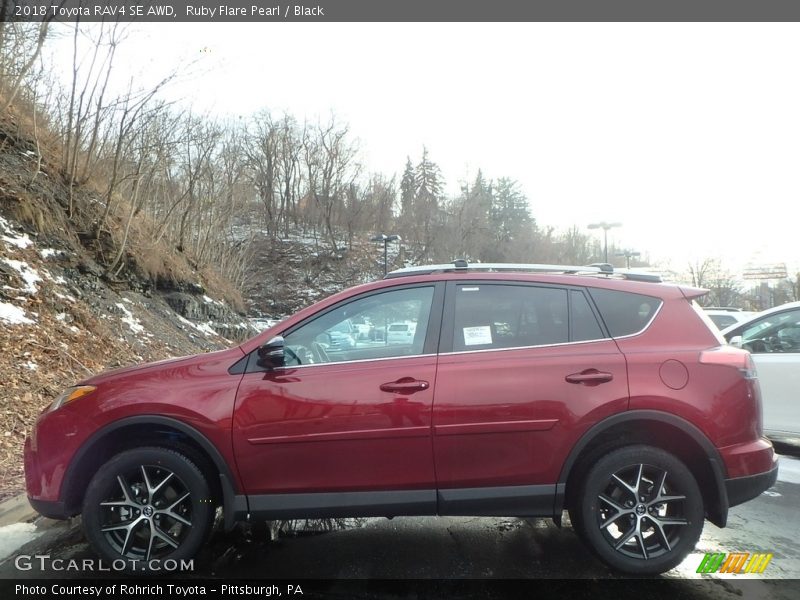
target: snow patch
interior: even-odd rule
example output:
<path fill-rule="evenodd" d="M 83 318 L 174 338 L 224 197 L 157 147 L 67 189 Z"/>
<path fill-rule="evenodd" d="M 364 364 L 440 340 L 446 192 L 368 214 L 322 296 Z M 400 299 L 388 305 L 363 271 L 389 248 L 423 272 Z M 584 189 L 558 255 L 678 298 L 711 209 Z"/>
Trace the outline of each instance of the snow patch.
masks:
<path fill-rule="evenodd" d="M 267 329 L 272 327 L 281 321 L 280 320 L 264 318 L 250 318 L 249 321 L 253 328 L 260 332 Z"/>
<path fill-rule="evenodd" d="M 0 561 L 11 555 L 23 545 L 37 538 L 42 533 L 37 531 L 36 525 L 32 523 L 15 523 L 0 527 Z"/>
<path fill-rule="evenodd" d="M 47 259 L 56 256 L 61 256 L 65 255 L 65 252 L 61 250 L 49 248 L 45 248 L 40 250 L 39 251 L 40 255 L 45 259 Z"/>
<path fill-rule="evenodd" d="M 212 322 L 210 321 L 203 323 L 195 323 L 186 319 L 179 315 L 177 315 L 179 320 L 183 323 L 199 331 L 205 335 L 211 335 L 215 336 L 219 335 L 212 327 Z"/>
<path fill-rule="evenodd" d="M 209 321 L 205 323 L 195 324 L 195 327 L 200 331 L 206 335 L 216 336 L 219 334 L 212 328 L 212 323 L 213 322 Z"/>
<path fill-rule="evenodd" d="M 15 237 L 2 236 L 2 240 L 8 244 L 13 245 L 21 249 L 25 249 L 33 244 L 33 241 L 29 238 L 27 234 L 22 234 L 21 236 Z"/>
<path fill-rule="evenodd" d="M 50 273 L 43 269 L 42 271 L 46 278 L 60 285 L 67 285 L 67 280 L 63 276 L 59 276 L 53 277 Z"/>
<path fill-rule="evenodd" d="M 31 268 L 28 264 L 23 261 L 19 261 L 11 259 L 3 258 L 3 261 L 18 272 L 25 283 L 25 287 L 22 291 L 29 294 L 35 294 L 38 290 L 36 283 L 42 280 L 37 271 Z"/>
<path fill-rule="evenodd" d="M 60 298 L 58 299 L 66 300 L 70 302 L 76 302 L 76 299 L 72 296 L 67 294 L 63 294 L 56 292 L 55 293 L 56 297 Z"/>
<path fill-rule="evenodd" d="M 38 364 L 30 360 L 25 363 L 22 365 L 32 371 L 34 371 L 38 369 Z"/>
<path fill-rule="evenodd" d="M 116 303 L 116 307 L 122 311 L 124 315 L 121 320 L 128 325 L 132 332 L 136 334 L 141 333 L 144 329 L 139 320 L 133 316 L 131 312 L 121 303 Z"/>
<path fill-rule="evenodd" d="M 32 324 L 34 321 L 26 317 L 24 310 L 12 304 L 0 302 L 0 319 L 10 324 Z"/>
<path fill-rule="evenodd" d="M 8 235 L 1 235 L 0 238 L 1 239 L 8 244 L 15 246 L 21 249 L 25 249 L 34 243 L 25 233 L 19 235 L 16 233 L 11 225 L 7 220 L 0 216 L 0 232 Z"/>
<path fill-rule="evenodd" d="M 213 299 L 206 295 L 202 295 L 203 299 L 205 303 L 208 303 L 220 305 L 224 305 L 224 303 Z"/>

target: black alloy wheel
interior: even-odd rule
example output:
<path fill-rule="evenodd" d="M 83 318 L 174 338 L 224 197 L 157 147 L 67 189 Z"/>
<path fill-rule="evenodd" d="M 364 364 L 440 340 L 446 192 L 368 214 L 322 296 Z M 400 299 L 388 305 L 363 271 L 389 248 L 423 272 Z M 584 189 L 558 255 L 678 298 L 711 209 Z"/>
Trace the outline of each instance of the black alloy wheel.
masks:
<path fill-rule="evenodd" d="M 630 574 L 654 574 L 664 572 L 678 565 L 695 546 L 703 528 L 704 510 L 700 490 L 691 472 L 680 460 L 663 450 L 647 446 L 631 446 L 612 451 L 599 460 L 590 470 L 581 496 L 580 513 L 582 535 L 601 559 L 613 567 Z"/>
<path fill-rule="evenodd" d="M 210 533 L 214 514 L 214 506 L 206 479 L 200 470 L 185 456 L 171 449 L 152 447 L 125 451 L 117 455 L 100 468 L 88 487 L 83 506 L 83 524 L 87 537 L 98 554 L 110 561 L 122 559 L 131 564 L 133 570 L 147 570 L 149 561 L 192 558 Z"/>

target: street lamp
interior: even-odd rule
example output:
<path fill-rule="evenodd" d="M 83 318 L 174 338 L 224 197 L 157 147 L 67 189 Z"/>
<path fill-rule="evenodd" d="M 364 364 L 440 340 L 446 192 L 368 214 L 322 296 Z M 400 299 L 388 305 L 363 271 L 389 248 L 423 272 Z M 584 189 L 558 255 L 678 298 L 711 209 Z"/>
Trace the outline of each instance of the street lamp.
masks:
<path fill-rule="evenodd" d="M 389 242 L 396 241 L 400 242 L 402 239 L 399 235 L 391 234 L 393 235 L 380 234 L 371 238 L 370 241 L 375 242 L 382 242 L 384 246 L 384 275 L 388 274 L 387 273 L 388 258 L 387 257 L 387 247 Z"/>
<path fill-rule="evenodd" d="M 608 230 L 615 227 L 620 227 L 622 224 L 619 222 L 607 223 L 609 222 L 601 221 L 603 222 L 593 223 L 588 225 L 588 229 L 603 229 L 604 233 L 604 262 L 608 264 L 608 255 L 607 234 Z"/>
<path fill-rule="evenodd" d="M 626 250 L 625 251 L 616 253 L 616 256 L 624 256 L 626 259 L 626 268 L 630 269 L 630 262 L 632 258 L 640 256 L 640 252 L 636 251 Z"/>

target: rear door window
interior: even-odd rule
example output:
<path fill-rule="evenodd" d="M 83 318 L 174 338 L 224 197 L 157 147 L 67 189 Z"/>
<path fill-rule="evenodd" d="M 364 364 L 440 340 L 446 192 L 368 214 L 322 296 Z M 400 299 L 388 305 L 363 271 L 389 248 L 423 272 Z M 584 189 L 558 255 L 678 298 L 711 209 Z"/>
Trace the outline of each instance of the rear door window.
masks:
<path fill-rule="evenodd" d="M 566 289 L 520 285 L 486 284 L 463 284 L 455 286 L 454 321 L 452 344 L 453 352 L 562 344 L 570 341 L 570 297 Z M 572 300 L 575 313 L 572 330 L 574 341 L 604 337 L 586 299 L 580 291 Z"/>
<path fill-rule="evenodd" d="M 606 338 L 585 295 L 580 291 L 572 290 L 570 293 L 570 314 L 571 318 L 570 327 L 571 333 L 570 340 L 574 342 L 577 341 L 588 341 Z"/>

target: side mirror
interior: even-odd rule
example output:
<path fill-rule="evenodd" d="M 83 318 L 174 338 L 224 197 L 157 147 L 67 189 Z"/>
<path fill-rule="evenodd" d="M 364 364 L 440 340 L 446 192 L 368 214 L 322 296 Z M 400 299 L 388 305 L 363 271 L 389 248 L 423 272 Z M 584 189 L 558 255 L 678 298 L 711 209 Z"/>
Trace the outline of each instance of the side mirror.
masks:
<path fill-rule="evenodd" d="M 280 336 L 276 336 L 257 349 L 258 356 L 257 365 L 264 368 L 271 369 L 282 367 L 285 365 L 284 344 L 284 338 Z"/>
<path fill-rule="evenodd" d="M 738 335 L 739 336 L 734 336 L 730 339 L 729 344 L 738 348 L 742 348 L 742 336 Z"/>

